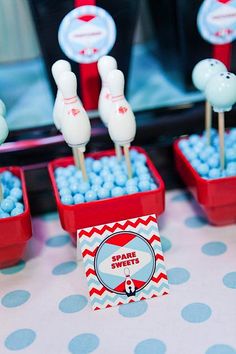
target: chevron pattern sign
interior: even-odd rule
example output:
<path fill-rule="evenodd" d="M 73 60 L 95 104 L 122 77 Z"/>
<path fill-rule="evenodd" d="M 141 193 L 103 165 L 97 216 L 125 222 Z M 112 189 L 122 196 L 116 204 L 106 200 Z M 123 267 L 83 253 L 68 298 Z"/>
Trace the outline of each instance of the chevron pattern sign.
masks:
<path fill-rule="evenodd" d="M 169 289 L 157 222 L 155 214 L 141 217 L 135 218 L 89 228 L 78 230 L 77 235 L 78 247 L 80 246 L 82 253 L 92 307 L 95 310 L 129 303 L 168 294 Z"/>

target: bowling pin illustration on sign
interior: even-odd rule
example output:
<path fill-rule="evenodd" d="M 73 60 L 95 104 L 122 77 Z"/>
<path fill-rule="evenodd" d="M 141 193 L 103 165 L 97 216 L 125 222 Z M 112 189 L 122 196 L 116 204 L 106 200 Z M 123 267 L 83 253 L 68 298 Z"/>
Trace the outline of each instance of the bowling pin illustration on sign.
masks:
<path fill-rule="evenodd" d="M 117 63 L 115 59 L 111 56 L 102 56 L 98 61 L 98 69 L 99 73 L 102 83 L 102 85 L 99 97 L 98 106 L 99 116 L 100 114 L 101 119 L 107 128 L 108 124 L 111 114 L 113 108 L 112 99 L 110 91 L 108 87 L 107 80 L 108 74 L 113 70 L 117 69 Z M 119 161 L 122 157 L 122 153 L 121 148 L 119 145 L 115 144 L 116 155 Z"/>
<path fill-rule="evenodd" d="M 204 92 L 206 86 L 209 79 L 214 75 L 221 72 L 226 72 L 227 70 L 226 66 L 221 62 L 219 60 L 213 59 L 204 59 L 197 63 L 194 68 L 192 74 L 192 78 L 194 86 L 199 90 L 203 92 Z M 205 108 L 205 128 L 206 132 L 207 144 L 210 145 L 211 137 L 212 115 L 212 111 L 211 106 L 207 100 L 206 99 Z"/>
<path fill-rule="evenodd" d="M 231 111 L 232 107 L 236 102 L 236 77 L 233 73 L 227 72 L 223 72 L 215 75 L 210 78 L 206 86 L 205 93 L 207 99 L 213 107 L 213 110 L 218 113 L 218 125 L 220 148 L 220 166 L 222 171 L 224 170 L 225 166 L 224 137 L 225 133 L 225 125 L 224 112 Z"/>
<path fill-rule="evenodd" d="M 0 145 L 2 145 L 5 141 L 9 133 L 8 125 L 7 125 L 6 121 L 2 115 L 0 115 Z M 0 180 L 0 201 L 2 201 L 3 197 L 3 190 L 2 185 Z"/>
<path fill-rule="evenodd" d="M 64 101 L 64 108 L 63 115 L 61 121 L 61 131 L 66 142 L 69 146 L 78 149 L 80 166 L 84 180 L 87 180 L 87 177 L 84 160 L 84 152 L 86 148 L 86 145 L 90 139 L 91 133 L 91 127 L 90 123 L 89 118 L 79 99 L 77 95 L 77 80 L 75 74 L 71 72 L 64 72 L 60 77 L 58 81 L 58 86 L 62 94 Z"/>
<path fill-rule="evenodd" d="M 64 102 L 62 94 L 60 90 L 58 89 L 57 92 L 56 99 L 54 104 L 53 113 L 53 117 L 54 123 L 56 127 L 60 132 L 61 128 L 61 120 L 64 113 Z M 58 81 L 63 72 L 71 72 L 71 66 L 69 62 L 65 60 L 58 60 L 53 64 L 51 69 L 54 80 L 58 88 L 58 87 Z M 72 149 L 74 160 L 75 165 L 79 168 L 79 160 L 78 153 L 76 148 L 72 147 Z"/>
<path fill-rule="evenodd" d="M 132 279 L 131 280 L 130 272 L 129 268 L 125 268 L 124 270 L 125 278 L 125 291 L 128 297 L 133 296 L 135 296 L 136 290 L 135 285 Z"/>
<path fill-rule="evenodd" d="M 136 132 L 136 124 L 135 117 L 131 108 L 129 104 L 124 96 L 124 77 L 123 73 L 119 70 L 112 70 L 108 76 L 107 81 L 108 87 L 112 96 L 113 109 L 108 123 L 108 129 L 110 136 L 114 143 L 124 148 L 124 151 L 129 178 L 133 177 L 132 176 L 132 172 L 130 160 L 129 151 L 130 144 L 134 139 Z"/>

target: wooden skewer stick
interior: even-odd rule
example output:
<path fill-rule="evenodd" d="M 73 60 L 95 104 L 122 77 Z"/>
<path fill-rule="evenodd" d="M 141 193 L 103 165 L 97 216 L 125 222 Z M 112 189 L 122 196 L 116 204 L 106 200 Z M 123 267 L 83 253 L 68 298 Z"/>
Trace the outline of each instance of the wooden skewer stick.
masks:
<path fill-rule="evenodd" d="M 211 141 L 211 135 L 212 117 L 212 110 L 211 105 L 207 100 L 205 103 L 205 127 L 206 133 L 207 145 L 210 145 Z"/>
<path fill-rule="evenodd" d="M 122 150 L 120 146 L 121 145 L 115 144 L 115 148 L 116 156 L 119 162 L 120 160 L 121 162 L 122 154 Z"/>
<path fill-rule="evenodd" d="M 88 180 L 85 164 L 84 158 L 84 154 L 79 148 L 78 150 L 79 162 L 82 174 L 84 181 L 88 181 Z"/>
<path fill-rule="evenodd" d="M 128 175 L 129 180 L 131 177 L 132 179 L 132 171 L 130 158 L 129 149 L 129 148 L 126 144 L 124 147 L 124 153 L 127 167 Z"/>
<path fill-rule="evenodd" d="M 74 161 L 75 166 L 79 169 L 80 169 L 79 156 L 78 151 L 76 147 L 72 147 L 72 149 Z"/>
<path fill-rule="evenodd" d="M 219 112 L 218 115 L 218 127 L 219 133 L 220 151 L 220 166 L 221 170 L 224 170 L 225 166 L 225 157 L 224 144 L 225 126 L 224 112 Z"/>

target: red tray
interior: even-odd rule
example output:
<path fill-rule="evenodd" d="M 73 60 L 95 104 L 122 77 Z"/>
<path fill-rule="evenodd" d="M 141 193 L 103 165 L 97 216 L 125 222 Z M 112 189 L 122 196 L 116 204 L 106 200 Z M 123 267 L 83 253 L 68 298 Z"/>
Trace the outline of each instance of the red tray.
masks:
<path fill-rule="evenodd" d="M 0 219 L 0 268 L 3 268 L 11 266 L 17 263 L 21 258 L 28 240 L 30 239 L 32 235 L 31 218 L 29 209 L 29 205 L 27 196 L 25 180 L 23 170 L 18 167 L 7 167 L 5 168 L 0 168 L 0 173 L 7 170 L 11 172 L 21 180 L 23 196 L 24 207 L 24 211 L 22 214 L 2 219 Z"/>
<path fill-rule="evenodd" d="M 54 176 L 54 170 L 58 167 L 65 167 L 74 163 L 72 157 L 63 158 L 57 159 L 51 162 L 48 167 L 51 180 L 62 227 L 75 239 L 77 230 L 82 228 L 91 227 L 97 225 L 114 222 L 125 219 L 151 214 L 155 214 L 158 216 L 164 211 L 165 203 L 165 192 L 164 183 L 151 160 L 143 149 L 138 147 L 133 147 L 136 151 L 143 153 L 147 158 L 147 165 L 155 181 L 159 187 L 155 190 L 116 197 L 79 204 L 70 206 L 62 204 L 60 198 L 56 183 Z M 105 156 L 114 156 L 115 154 L 114 150 L 107 150 L 107 151 L 92 153 L 85 155 L 95 159 L 99 159 Z"/>
<path fill-rule="evenodd" d="M 178 145 L 180 141 L 187 138 L 184 138 L 174 141 L 174 148 L 175 162 L 178 172 L 190 191 L 206 213 L 208 219 L 213 225 L 221 226 L 231 224 L 236 222 L 236 177 L 229 177 L 214 179 L 205 179 L 201 177 L 186 158 L 182 152 Z"/>

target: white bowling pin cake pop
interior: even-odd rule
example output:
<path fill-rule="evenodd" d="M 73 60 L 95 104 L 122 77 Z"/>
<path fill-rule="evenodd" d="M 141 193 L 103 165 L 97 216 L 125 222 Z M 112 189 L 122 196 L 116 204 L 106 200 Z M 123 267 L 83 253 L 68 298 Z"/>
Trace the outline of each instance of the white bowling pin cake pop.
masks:
<path fill-rule="evenodd" d="M 63 116 L 61 120 L 61 131 L 66 142 L 70 147 L 75 147 L 78 149 L 81 169 L 85 180 L 87 178 L 84 163 L 84 158 L 83 154 L 86 148 L 86 145 L 90 139 L 91 133 L 91 127 L 90 123 L 89 118 L 86 112 L 78 98 L 77 93 L 77 82 L 75 74 L 71 72 L 64 72 L 60 77 L 58 81 L 58 86 L 62 94 L 64 101 L 64 111 Z"/>
<path fill-rule="evenodd" d="M 131 178 L 132 173 L 129 155 L 129 148 L 130 144 L 134 139 L 136 132 L 136 123 L 134 114 L 129 104 L 124 96 L 124 77 L 123 73 L 119 70 L 114 70 L 109 73 L 107 80 L 108 87 L 112 96 L 113 109 L 108 124 L 108 129 L 110 136 L 114 143 L 124 147 L 124 151 L 126 160 L 129 178 Z"/>
<path fill-rule="evenodd" d="M 60 132 L 61 128 L 61 120 L 64 113 L 64 100 L 61 91 L 58 89 L 57 92 L 56 99 L 54 104 L 53 113 L 53 117 L 54 123 L 56 127 Z M 53 65 L 51 70 L 52 72 L 53 77 L 58 88 L 58 87 L 58 81 L 63 72 L 71 72 L 71 66 L 69 62 L 65 60 L 57 60 Z M 79 169 L 79 159 L 77 151 L 77 149 L 72 147 L 72 150 L 75 164 Z"/>
<path fill-rule="evenodd" d="M 126 277 L 125 282 L 125 291 L 128 297 L 133 296 L 135 295 L 136 291 L 135 285 L 132 279 L 131 280 L 130 272 L 129 268 L 126 268 L 124 269 L 125 279 Z"/>
<path fill-rule="evenodd" d="M 213 75 L 209 80 L 206 86 L 205 91 L 206 97 L 207 99 L 213 107 L 213 110 L 218 113 L 218 123 L 220 146 L 220 161 L 221 169 L 222 171 L 225 167 L 224 139 L 225 129 L 224 112 L 231 111 L 232 107 L 236 102 L 236 77 L 233 73 L 227 72 L 224 72 Z"/>
<path fill-rule="evenodd" d="M 98 109 L 101 119 L 106 127 L 108 126 L 108 122 L 113 108 L 110 91 L 108 87 L 107 80 L 109 73 L 113 70 L 117 69 L 117 64 L 116 59 L 110 56 L 104 56 L 99 59 L 98 64 L 98 68 L 99 74 L 101 78 L 102 84 L 101 91 L 99 97 L 98 105 Z"/>
<path fill-rule="evenodd" d="M 2 145 L 5 141 L 9 133 L 8 125 L 7 125 L 6 121 L 2 115 L 0 115 L 0 145 Z M 3 191 L 2 186 L 0 181 L 0 202 L 3 198 Z"/>
<path fill-rule="evenodd" d="M 98 109 L 100 117 L 106 127 L 108 126 L 108 122 L 110 118 L 112 110 L 113 110 L 112 97 L 109 88 L 108 89 L 107 78 L 108 76 L 111 71 L 117 69 L 117 63 L 115 59 L 111 56 L 102 56 L 98 61 L 98 69 L 102 84 L 102 85 L 99 97 L 98 105 Z M 116 155 L 119 161 L 122 157 L 122 153 L 121 149 L 119 145 L 115 144 Z"/>
<path fill-rule="evenodd" d="M 58 89 L 54 105 L 53 112 L 53 117 L 54 123 L 57 129 L 60 130 L 61 128 L 61 118 L 63 114 L 64 110 L 64 102 L 62 94 L 60 90 Z M 65 60 L 58 60 L 53 64 L 51 69 L 53 77 L 58 88 L 58 81 L 63 72 L 71 72 L 71 66 L 69 62 Z"/>
<path fill-rule="evenodd" d="M 221 62 L 219 60 L 213 59 L 204 59 L 197 63 L 194 68 L 192 74 L 192 80 L 195 87 L 199 90 L 203 92 L 204 92 L 206 86 L 209 79 L 214 75 L 221 72 L 226 72 L 227 70 L 226 66 Z M 207 143 L 210 144 L 211 135 L 212 117 L 211 107 L 208 101 L 206 101 L 205 114 L 205 127 L 207 139 Z"/>

